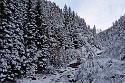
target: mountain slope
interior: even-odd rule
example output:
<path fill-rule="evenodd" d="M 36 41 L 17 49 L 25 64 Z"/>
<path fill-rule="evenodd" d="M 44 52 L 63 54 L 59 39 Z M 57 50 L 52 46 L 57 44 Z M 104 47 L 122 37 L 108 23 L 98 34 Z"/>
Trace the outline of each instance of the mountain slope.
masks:
<path fill-rule="evenodd" d="M 125 39 L 125 15 L 123 16 L 119 19 L 119 20 L 114 23 L 112 27 L 98 34 L 97 33 L 97 37 L 103 47 L 104 47 L 105 51 L 102 55 L 104 55 L 106 57 L 114 58 L 124 60 L 125 54 L 125 41 L 124 43 Z"/>
<path fill-rule="evenodd" d="M 101 55 L 99 57 L 95 57 L 88 59 L 85 60 L 80 66 L 77 70 L 75 74 L 75 78 L 76 82 L 74 83 L 124 83 L 125 79 L 125 73 L 124 69 L 125 65 L 124 59 L 125 60 L 125 28 L 125 15 L 124 15 L 117 21 L 113 24 L 113 26 L 108 29 L 97 34 L 95 40 L 96 38 L 98 42 L 100 42 L 101 47 L 102 45 L 102 50 L 99 54 Z"/>
<path fill-rule="evenodd" d="M 56 4 L 49 1 L 43 0 L 15 0 L 17 1 L 9 0 L 1 0 L 0 3 L 0 73 L 0 83 L 19 83 L 34 82 L 57 83 L 98 83 L 124 82 L 125 80 L 124 70 L 125 65 L 124 61 L 120 61 L 125 59 L 125 42 L 124 44 L 125 39 L 124 34 L 125 36 L 125 16 L 122 16 L 119 20 L 114 23 L 112 27 L 96 35 L 96 30 L 95 25 L 92 30 L 88 24 L 87 26 L 84 19 L 79 17 L 75 12 L 71 10 L 71 8 L 65 5 L 63 9 L 60 9 Z"/>
<path fill-rule="evenodd" d="M 97 54 L 94 52 L 98 50 L 93 50 L 93 48 L 99 49 L 101 48 L 97 41 L 94 39 L 95 33 L 95 29 L 90 29 L 90 27 L 86 25 L 86 23 L 84 19 L 79 17 L 75 12 L 71 10 L 71 8 L 65 5 L 63 9 L 60 9 L 56 4 L 49 1 L 43 0 L 15 0 L 17 1 L 9 0 L 1 0 L 0 3 L 0 71 L 1 73 L 0 78 L 0 82 L 15 82 L 15 79 L 19 79 L 34 74 L 54 74 L 55 70 L 58 69 L 65 67 L 73 60 L 85 57 L 86 58 L 90 57 L 91 58 Z"/>

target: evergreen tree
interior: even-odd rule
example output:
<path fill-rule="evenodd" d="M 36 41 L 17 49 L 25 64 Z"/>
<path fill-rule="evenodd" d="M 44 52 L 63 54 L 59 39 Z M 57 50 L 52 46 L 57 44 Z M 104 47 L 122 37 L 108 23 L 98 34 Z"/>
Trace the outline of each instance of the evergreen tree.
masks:
<path fill-rule="evenodd" d="M 45 17 L 43 13 L 44 6 L 41 4 L 44 4 L 44 2 L 42 2 L 39 0 L 37 0 L 35 8 L 35 12 L 36 16 L 35 17 L 37 29 L 36 27 L 35 43 L 35 44 L 37 47 L 37 53 L 39 53 L 39 55 L 37 57 L 37 63 L 36 61 L 37 68 L 36 73 L 46 73 L 47 71 L 47 67 L 49 64 L 49 63 L 48 59 L 50 55 L 49 51 L 48 36 L 47 37 L 48 33 L 47 25 L 46 25 L 44 20 L 43 20 Z"/>
<path fill-rule="evenodd" d="M 28 74 L 31 73 L 35 73 L 36 64 L 35 66 L 34 62 L 34 58 L 35 54 L 33 53 L 35 53 L 37 49 L 36 48 L 35 42 L 34 41 L 36 33 L 35 34 L 36 30 L 36 26 L 37 27 L 35 23 L 35 19 L 34 8 L 33 9 L 34 5 L 33 7 L 34 3 L 30 0 L 26 0 L 28 1 L 23 1 L 25 2 L 24 5 L 24 12 L 25 10 L 24 15 L 24 22 L 23 27 L 24 35 L 23 34 L 24 38 L 25 54 L 25 57 L 24 55 L 25 59 L 25 60 L 23 64 L 24 65 L 26 66 L 26 71 L 24 71 Z"/>
<path fill-rule="evenodd" d="M 95 38 L 96 34 L 96 28 L 94 24 L 93 31 L 93 35 Z"/>
<path fill-rule="evenodd" d="M 67 27 L 68 23 L 68 8 L 65 4 L 63 11 L 64 17 L 64 21 L 65 29 Z"/>
<path fill-rule="evenodd" d="M 1 45 L 3 49 L 2 53 L 1 53 L 2 55 L 0 56 L 2 60 L 0 61 L 2 61 L 1 65 L 2 71 L 2 76 L 4 76 L 1 81 L 13 81 L 15 77 L 19 77 L 18 78 L 22 75 L 19 74 L 21 74 L 20 69 L 21 68 L 20 65 L 21 61 L 20 63 L 20 58 L 24 50 L 23 49 L 22 38 L 21 29 L 20 25 L 21 26 L 19 19 L 20 18 L 19 15 L 20 17 L 18 10 L 18 6 L 19 6 L 18 2 L 19 1 L 15 2 L 11 0 L 2 0 L 0 4 L 1 4 L 1 12 L 0 10 L 1 16 L 1 23 L 0 27 L 2 28 L 2 33 L 4 37 L 2 37 L 2 39 L 3 43 L 0 43 L 4 45 Z"/>

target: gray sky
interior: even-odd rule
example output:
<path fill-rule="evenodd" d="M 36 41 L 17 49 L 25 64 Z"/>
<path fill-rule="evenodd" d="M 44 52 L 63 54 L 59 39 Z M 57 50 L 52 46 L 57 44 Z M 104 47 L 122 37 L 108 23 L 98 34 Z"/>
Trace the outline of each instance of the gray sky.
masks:
<path fill-rule="evenodd" d="M 125 0 L 49 0 L 53 2 L 55 2 L 58 6 L 59 4 L 60 8 L 63 8 L 65 4 L 68 6 L 70 6 L 72 10 L 73 10 L 81 17 L 85 19 L 86 23 L 90 25 L 91 27 L 92 28 L 95 24 L 96 26 L 96 28 L 104 30 L 110 27 L 114 21 L 120 18 L 120 16 L 124 15 L 125 13 Z"/>

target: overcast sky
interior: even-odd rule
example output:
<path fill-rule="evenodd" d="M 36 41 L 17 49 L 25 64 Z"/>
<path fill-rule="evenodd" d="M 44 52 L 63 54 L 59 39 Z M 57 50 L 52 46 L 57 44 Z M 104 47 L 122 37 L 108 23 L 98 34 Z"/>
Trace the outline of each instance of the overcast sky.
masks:
<path fill-rule="evenodd" d="M 72 10 L 73 10 L 81 17 L 85 19 L 86 23 L 90 25 L 91 27 L 92 28 L 95 24 L 96 26 L 96 28 L 104 30 L 111 26 L 114 21 L 120 18 L 120 16 L 124 15 L 125 13 L 125 0 L 49 0 L 53 2 L 55 2 L 58 6 L 59 4 L 60 8 L 63 8 L 65 4 L 68 6 L 70 6 Z"/>

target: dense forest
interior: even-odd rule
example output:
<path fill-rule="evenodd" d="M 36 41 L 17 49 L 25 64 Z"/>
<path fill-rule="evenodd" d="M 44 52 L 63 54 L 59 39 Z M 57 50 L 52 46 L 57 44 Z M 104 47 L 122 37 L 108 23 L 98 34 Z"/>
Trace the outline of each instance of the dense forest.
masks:
<path fill-rule="evenodd" d="M 69 79 L 71 75 L 70 76 L 66 74 L 68 81 L 63 82 L 65 83 L 119 83 L 123 83 L 125 80 L 124 70 L 125 66 L 125 42 L 124 44 L 125 38 L 125 16 L 122 16 L 118 21 L 114 22 L 112 27 L 106 30 L 96 34 L 96 27 L 94 24 L 92 28 L 88 25 L 86 23 L 84 19 L 79 17 L 75 12 L 71 10 L 71 8 L 65 5 L 63 9 L 60 9 L 59 6 L 52 2 L 45 0 L 0 0 L 0 83 L 16 83 L 18 79 L 28 78 L 28 76 L 32 78 L 32 80 L 38 80 L 34 75 L 44 75 L 40 77 L 44 77 L 46 75 L 55 75 L 56 72 L 61 73 L 62 68 L 66 69 L 68 67 L 74 68 L 77 70 L 73 71 L 71 70 L 70 72 L 74 73 L 72 79 Z M 117 72 L 110 73 L 116 70 L 123 73 L 115 73 Z M 111 80 L 113 79 L 117 79 L 116 82 Z M 76 61 L 75 63 L 71 63 L 72 61 Z M 110 75 L 111 79 L 108 79 L 109 77 Z M 64 83 L 60 81 L 59 83 Z M 66 71 L 62 71 L 62 73 L 64 72 Z M 99 76 L 102 75 L 102 77 Z M 57 82 L 52 82 L 55 83 Z"/>
<path fill-rule="evenodd" d="M 102 46 L 106 48 L 104 54 L 102 54 L 106 57 L 114 58 L 117 59 L 121 60 L 125 60 L 125 41 L 124 43 L 125 39 L 125 15 L 123 16 L 121 16 L 120 19 L 119 19 L 112 23 L 114 24 L 108 29 L 102 32 L 101 32 L 97 35 L 98 39 L 102 44 Z"/>

